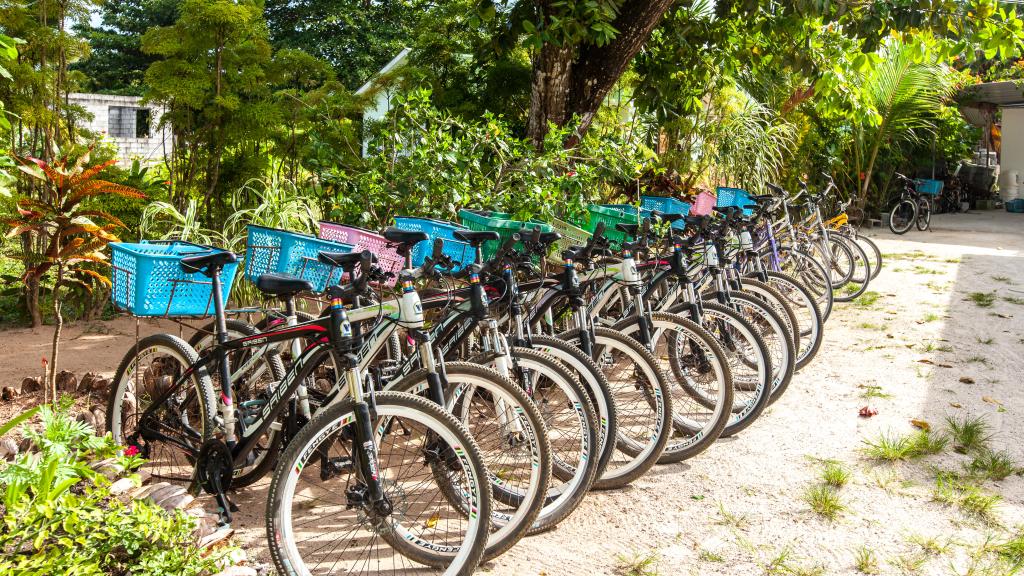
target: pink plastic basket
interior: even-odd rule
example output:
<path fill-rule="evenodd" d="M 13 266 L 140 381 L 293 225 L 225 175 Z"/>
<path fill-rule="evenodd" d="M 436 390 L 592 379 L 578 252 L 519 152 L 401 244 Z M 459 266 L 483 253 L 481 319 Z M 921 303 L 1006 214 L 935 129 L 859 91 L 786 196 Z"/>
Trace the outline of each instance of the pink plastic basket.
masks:
<path fill-rule="evenodd" d="M 701 216 L 711 214 L 716 203 L 716 196 L 710 192 L 704 191 L 697 195 L 695 200 L 690 210 L 690 215 Z"/>
<path fill-rule="evenodd" d="M 393 276 L 382 283 L 386 286 L 393 286 L 397 280 L 398 273 L 403 269 L 405 262 L 404 258 L 397 252 L 394 246 L 381 235 L 364 229 L 325 221 L 319 221 L 319 238 L 354 245 L 354 251 L 367 250 L 375 254 L 378 260 L 378 265 L 384 272 L 391 272 Z"/>

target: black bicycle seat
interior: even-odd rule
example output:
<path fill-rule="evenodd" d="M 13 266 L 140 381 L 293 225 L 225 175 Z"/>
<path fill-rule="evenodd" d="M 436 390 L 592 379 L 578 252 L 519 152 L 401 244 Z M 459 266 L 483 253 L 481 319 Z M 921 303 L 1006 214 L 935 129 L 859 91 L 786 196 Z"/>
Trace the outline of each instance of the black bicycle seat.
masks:
<path fill-rule="evenodd" d="M 270 296 L 293 296 L 299 293 L 314 290 L 311 282 L 289 274 L 273 273 L 267 273 L 259 276 L 255 284 L 258 290 Z"/>
<path fill-rule="evenodd" d="M 540 236 L 538 242 L 542 245 L 546 246 L 562 238 L 561 234 L 557 232 L 543 232 Z"/>
<path fill-rule="evenodd" d="M 428 239 L 428 235 L 424 232 L 420 231 L 406 230 L 394 227 L 389 227 L 383 231 L 383 235 L 388 241 L 397 244 L 410 247 L 415 245 L 420 242 Z"/>
<path fill-rule="evenodd" d="M 667 222 L 671 223 L 679 220 L 685 217 L 683 214 L 675 213 L 664 213 L 657 210 L 652 211 L 652 216 L 653 216 Z"/>
<path fill-rule="evenodd" d="M 640 224 L 617 223 L 615 226 L 617 230 L 625 233 L 630 236 L 636 236 L 640 228 Z"/>
<path fill-rule="evenodd" d="M 357 252 L 340 252 L 318 251 L 318 261 L 324 264 L 341 268 L 346 271 L 351 271 L 355 266 L 363 257 L 364 253 L 368 253 L 367 251 Z M 377 257 L 371 254 L 371 262 L 377 262 Z"/>
<path fill-rule="evenodd" d="M 202 273 L 208 276 L 212 276 L 214 272 L 222 269 L 224 265 L 237 262 L 237 257 L 234 253 L 227 251 L 211 251 L 195 255 L 182 258 L 179 262 L 181 269 L 187 273 Z"/>
<path fill-rule="evenodd" d="M 499 240 L 500 238 L 499 234 L 494 231 L 457 230 L 456 229 L 453 233 L 456 239 L 460 240 L 469 244 L 474 247 L 478 247 L 488 240 Z"/>

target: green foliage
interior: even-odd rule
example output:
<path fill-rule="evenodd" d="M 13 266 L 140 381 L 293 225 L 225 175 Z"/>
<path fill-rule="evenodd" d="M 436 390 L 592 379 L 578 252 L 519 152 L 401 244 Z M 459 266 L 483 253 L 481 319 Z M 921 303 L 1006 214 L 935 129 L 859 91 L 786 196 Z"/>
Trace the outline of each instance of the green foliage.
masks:
<path fill-rule="evenodd" d="M 430 90 L 420 89 L 398 97 L 370 146 L 374 152 L 357 171 L 333 174 L 337 195 L 329 212 L 331 218 L 372 227 L 388 224 L 394 215 L 417 215 L 455 220 L 459 208 L 476 208 L 508 212 L 518 219 L 559 216 L 581 211 L 587 201 L 610 198 L 630 192 L 626 197 L 634 200 L 636 180 L 654 166 L 651 151 L 619 130 L 595 131 L 570 150 L 562 144 L 572 130 L 552 127 L 540 152 L 528 141 L 515 137 L 501 118 L 489 114 L 477 121 L 462 120 L 431 105 Z"/>
<path fill-rule="evenodd" d="M 220 555 L 203 556 L 191 536 L 196 521 L 180 511 L 172 514 L 149 502 L 137 501 L 126 504 L 109 494 L 109 481 L 89 464 L 117 455 L 119 448 L 108 435 L 98 437 L 90 427 L 69 416 L 70 401 L 55 407 L 45 406 L 38 410 L 42 426 L 39 431 L 29 431 L 28 436 L 40 449 L 38 454 L 23 454 L 0 471 L 0 487 L 3 491 L 3 515 L 0 533 L 0 574 L 73 574 L 199 575 L 216 572 Z M 130 470 L 142 462 L 122 458 L 121 462 Z"/>
<path fill-rule="evenodd" d="M 893 462 L 918 458 L 928 455 L 935 454 L 942 451 L 948 443 L 948 439 L 944 436 L 921 430 L 909 435 L 899 436 L 884 433 L 872 440 L 865 440 L 864 454 L 873 459 Z"/>

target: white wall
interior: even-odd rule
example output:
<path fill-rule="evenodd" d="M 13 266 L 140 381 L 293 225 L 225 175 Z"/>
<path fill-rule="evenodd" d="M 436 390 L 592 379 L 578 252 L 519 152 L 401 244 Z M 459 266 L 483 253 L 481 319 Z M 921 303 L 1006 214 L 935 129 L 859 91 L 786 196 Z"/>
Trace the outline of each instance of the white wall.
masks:
<path fill-rule="evenodd" d="M 1024 181 L 1024 108 L 1013 107 L 1015 108 L 1002 108 L 1000 171 L 999 179 L 1000 195 L 1005 200 L 1012 199 L 1008 196 L 1010 185 L 1010 173 L 1015 170 L 1019 175 L 1018 181 Z M 1018 197 L 1024 196 L 1024 191 L 1019 191 Z"/>
<path fill-rule="evenodd" d="M 151 105 L 143 105 L 139 97 L 97 94 L 73 93 L 68 97 L 71 104 L 83 107 L 93 118 L 85 122 L 84 127 L 116 145 L 120 165 L 129 165 L 137 157 L 143 164 L 153 164 L 163 161 L 166 141 L 166 153 L 170 153 L 171 142 L 169 128 L 159 126 L 162 109 Z M 115 138 L 108 135 L 109 110 L 111 106 L 146 108 L 150 110 L 150 138 Z"/>

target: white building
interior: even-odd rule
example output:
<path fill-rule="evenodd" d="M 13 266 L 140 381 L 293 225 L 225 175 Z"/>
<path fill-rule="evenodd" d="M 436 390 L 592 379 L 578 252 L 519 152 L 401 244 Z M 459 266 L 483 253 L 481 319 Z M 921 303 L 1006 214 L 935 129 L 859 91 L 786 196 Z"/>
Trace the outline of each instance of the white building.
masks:
<path fill-rule="evenodd" d="M 163 161 L 165 154 L 170 154 L 171 140 L 169 128 L 160 126 L 161 108 L 142 105 L 140 97 L 99 94 L 73 93 L 69 95 L 70 103 L 84 108 L 92 117 L 83 127 L 100 135 L 117 146 L 119 159 L 122 164 L 130 164 L 136 157 L 144 164 L 153 164 Z"/>

